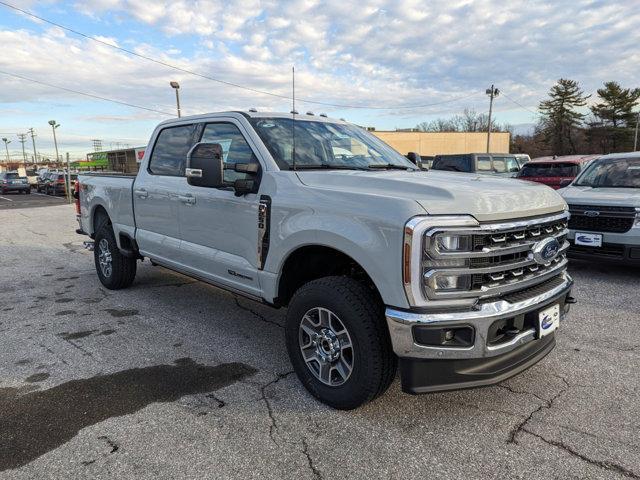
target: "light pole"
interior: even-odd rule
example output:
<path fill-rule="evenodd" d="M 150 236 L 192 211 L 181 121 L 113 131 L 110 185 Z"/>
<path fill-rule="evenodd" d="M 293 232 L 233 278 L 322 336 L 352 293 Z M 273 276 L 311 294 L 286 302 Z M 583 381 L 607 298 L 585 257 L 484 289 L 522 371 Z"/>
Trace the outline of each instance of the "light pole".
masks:
<path fill-rule="evenodd" d="M 27 135 L 28 134 L 21 133 L 17 134 L 20 144 L 21 142 L 23 157 L 23 162 L 26 173 L 27 166 L 26 157 L 25 146 Z"/>
<path fill-rule="evenodd" d="M 179 83 L 175 81 L 170 81 L 170 85 L 174 90 L 175 88 L 176 100 L 178 118 L 182 117 L 181 116 L 181 112 L 179 95 L 179 91 L 180 87 Z"/>
<path fill-rule="evenodd" d="M 60 163 L 56 133 L 56 129 L 61 126 L 54 120 L 50 120 L 48 123 L 52 128 L 53 135 L 56 154 L 56 163 Z M 67 160 L 67 171 L 65 185 L 66 195 L 69 202 L 71 204 L 70 189 L 70 178 L 69 163 Z"/>
<path fill-rule="evenodd" d="M 499 90 L 492 84 L 490 89 L 487 89 L 485 93 L 490 96 L 490 104 L 488 120 L 487 141 L 487 153 L 490 153 L 490 141 L 492 125 L 492 107 L 494 98 L 499 95 Z"/>
<path fill-rule="evenodd" d="M 4 141 L 6 151 L 6 155 L 7 163 L 11 162 L 10 161 L 10 158 L 8 148 L 8 144 L 12 142 L 6 138 L 2 138 L 3 143 Z"/>

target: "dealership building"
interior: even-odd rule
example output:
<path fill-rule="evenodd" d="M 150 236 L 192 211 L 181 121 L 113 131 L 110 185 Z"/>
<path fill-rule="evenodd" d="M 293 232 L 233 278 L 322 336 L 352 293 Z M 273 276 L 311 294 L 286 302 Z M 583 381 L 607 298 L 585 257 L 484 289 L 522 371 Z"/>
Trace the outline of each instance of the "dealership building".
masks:
<path fill-rule="evenodd" d="M 401 153 L 415 152 L 426 158 L 441 154 L 476 153 L 487 152 L 487 132 L 431 132 L 409 131 L 385 131 L 369 130 L 376 136 Z M 492 132 L 489 152 L 494 153 L 509 153 L 510 134 L 506 132 Z"/>

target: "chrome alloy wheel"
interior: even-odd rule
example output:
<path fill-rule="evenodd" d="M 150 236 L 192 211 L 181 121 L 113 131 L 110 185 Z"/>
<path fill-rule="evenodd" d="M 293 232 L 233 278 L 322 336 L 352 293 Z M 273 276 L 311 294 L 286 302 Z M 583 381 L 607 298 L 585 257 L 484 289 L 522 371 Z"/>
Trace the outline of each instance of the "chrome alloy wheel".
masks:
<path fill-rule="evenodd" d="M 108 242 L 106 238 L 100 240 L 98 248 L 98 255 L 99 265 L 103 276 L 108 278 L 111 276 L 113 268 L 112 267 L 112 255 L 110 251 Z"/>
<path fill-rule="evenodd" d="M 323 383 L 329 386 L 339 386 L 345 383 L 352 373 L 354 358 L 352 342 L 348 331 L 340 319 L 330 310 L 316 306 L 305 313 L 299 325 L 299 345 L 305 363 L 314 376 Z"/>

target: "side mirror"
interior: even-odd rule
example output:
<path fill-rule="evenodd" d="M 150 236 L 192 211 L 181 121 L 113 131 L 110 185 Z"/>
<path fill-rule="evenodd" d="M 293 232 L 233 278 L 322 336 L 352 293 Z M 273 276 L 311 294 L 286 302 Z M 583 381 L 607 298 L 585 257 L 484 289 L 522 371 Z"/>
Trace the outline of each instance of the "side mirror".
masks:
<path fill-rule="evenodd" d="M 194 186 L 214 188 L 218 188 L 224 185 L 223 177 L 224 167 L 222 146 L 217 143 L 208 143 L 200 142 L 193 146 L 187 155 L 186 177 L 189 184 Z"/>
<path fill-rule="evenodd" d="M 572 179 L 562 179 L 559 184 L 559 188 L 563 188 L 568 186 L 572 183 Z"/>
<path fill-rule="evenodd" d="M 409 161 L 415 165 L 420 168 L 422 168 L 422 164 L 421 157 L 418 153 L 414 152 L 407 152 L 406 157 Z"/>

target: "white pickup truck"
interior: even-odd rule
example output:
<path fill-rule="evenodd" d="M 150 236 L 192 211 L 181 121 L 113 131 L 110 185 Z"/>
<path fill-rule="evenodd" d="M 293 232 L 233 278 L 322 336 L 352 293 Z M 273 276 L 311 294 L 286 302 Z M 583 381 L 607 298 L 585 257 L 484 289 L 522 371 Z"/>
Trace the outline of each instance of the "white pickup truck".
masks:
<path fill-rule="evenodd" d="M 418 170 L 411 162 L 366 131 L 347 122 L 311 115 L 250 112 L 227 112 L 180 118 L 161 123 L 154 131 L 136 177 L 101 174 L 80 175 L 77 189 L 79 232 L 94 238 L 95 265 L 100 281 L 109 289 L 126 288 L 134 281 L 137 261 L 146 257 L 156 264 L 275 307 L 286 307 L 286 341 L 290 359 L 299 378 L 312 395 L 335 408 L 352 409 L 382 394 L 393 380 L 399 363 L 403 390 L 412 394 L 493 384 L 521 372 L 543 358 L 555 346 L 555 331 L 570 307 L 572 281 L 566 271 L 568 206 L 556 192 L 542 185 L 479 175 Z"/>

